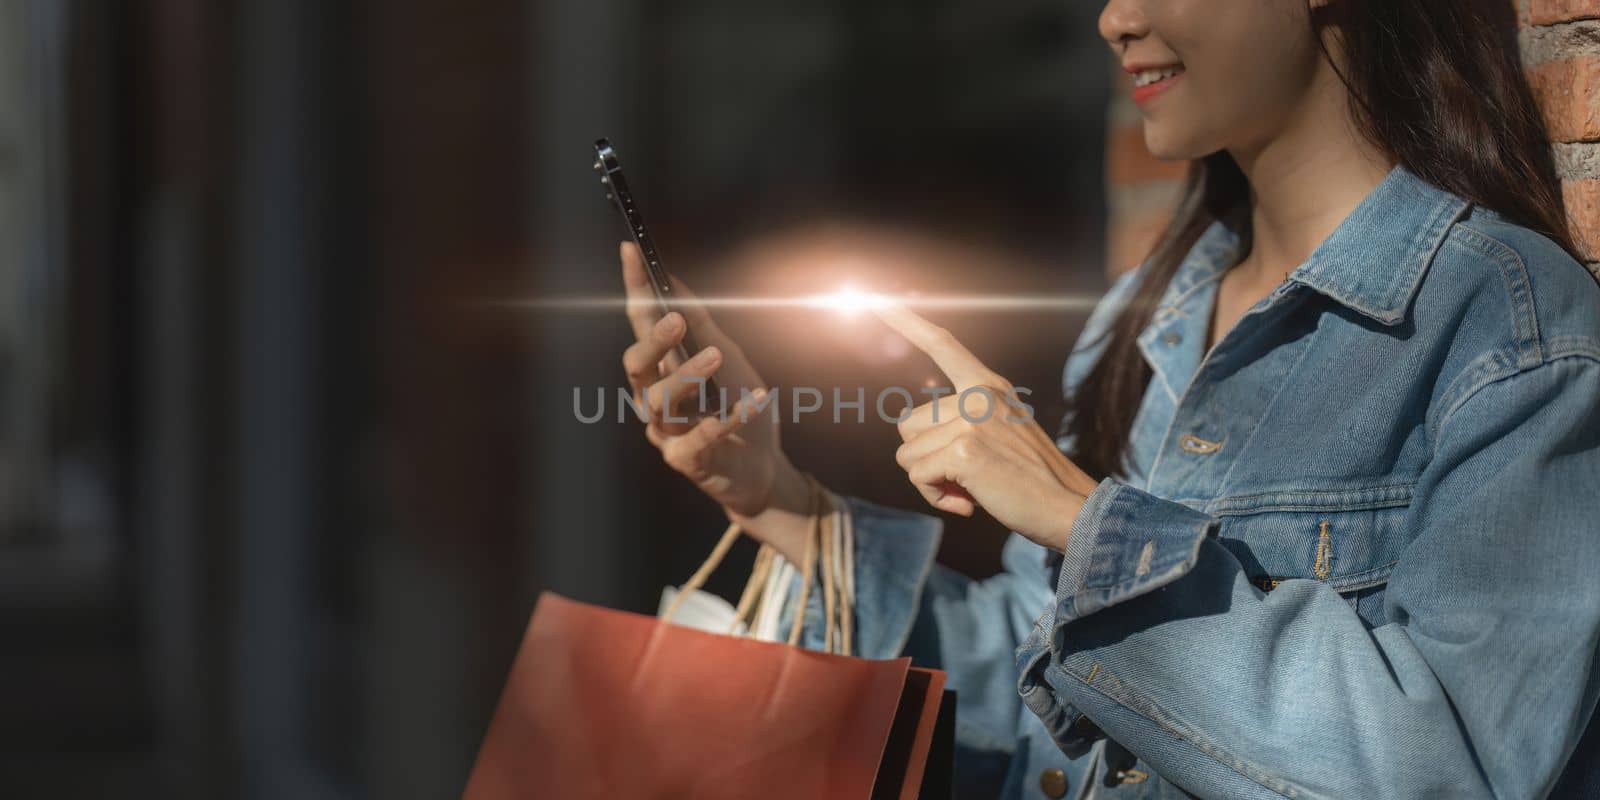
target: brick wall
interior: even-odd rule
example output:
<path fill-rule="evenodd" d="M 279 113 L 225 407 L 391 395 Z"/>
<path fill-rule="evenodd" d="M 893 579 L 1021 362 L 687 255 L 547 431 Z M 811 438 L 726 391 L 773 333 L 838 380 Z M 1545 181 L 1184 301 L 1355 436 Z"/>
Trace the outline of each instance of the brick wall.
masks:
<path fill-rule="evenodd" d="M 1519 41 L 1525 66 L 1544 115 L 1555 152 L 1557 168 L 1563 183 L 1563 194 L 1575 238 L 1592 272 L 1600 276 L 1600 0 L 1511 0 L 1517 4 L 1520 28 Z"/>
<path fill-rule="evenodd" d="M 1600 0 L 1510 0 L 1517 5 L 1521 54 L 1551 136 L 1565 201 L 1575 237 L 1590 270 L 1600 277 Z M 1148 252 L 1177 199 L 1185 164 L 1155 160 L 1144 148 L 1139 113 L 1129 96 L 1129 75 L 1114 69 L 1116 84 L 1109 116 L 1106 176 L 1110 217 L 1107 242 L 1108 273 L 1115 275 L 1138 264 Z"/>

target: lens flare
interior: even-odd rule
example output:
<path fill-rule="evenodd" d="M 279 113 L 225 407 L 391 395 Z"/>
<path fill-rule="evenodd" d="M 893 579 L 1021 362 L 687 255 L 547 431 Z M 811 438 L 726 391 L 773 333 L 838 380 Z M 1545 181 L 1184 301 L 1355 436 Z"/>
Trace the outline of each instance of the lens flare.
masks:
<path fill-rule="evenodd" d="M 885 299 L 878 295 L 847 286 L 833 293 L 813 298 L 812 306 L 827 309 L 851 316 L 885 305 Z"/>
<path fill-rule="evenodd" d="M 1100 298 L 1099 294 L 1025 295 L 898 295 L 865 292 L 857 289 L 845 289 L 827 294 L 792 296 L 751 295 L 721 296 L 697 296 L 690 302 L 708 308 L 745 310 L 794 308 L 827 310 L 853 314 L 894 303 L 916 310 L 969 312 L 1071 312 L 1086 313 L 1092 310 Z M 544 312 L 594 312 L 617 313 L 627 308 L 627 298 L 620 294 L 489 299 L 466 301 L 466 305 L 482 308 Z"/>

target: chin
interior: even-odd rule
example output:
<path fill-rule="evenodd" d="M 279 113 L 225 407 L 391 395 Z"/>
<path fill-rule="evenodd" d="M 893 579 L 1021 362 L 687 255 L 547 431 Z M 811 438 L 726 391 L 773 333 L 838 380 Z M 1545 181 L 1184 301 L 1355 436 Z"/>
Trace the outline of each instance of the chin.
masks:
<path fill-rule="evenodd" d="M 1208 149 L 1197 138 L 1185 135 L 1180 131 L 1171 130 L 1169 126 L 1156 125 L 1146 120 L 1144 128 L 1145 145 L 1151 156 L 1159 160 L 1168 161 L 1182 161 L 1200 158 L 1217 149 L 1213 147 Z"/>

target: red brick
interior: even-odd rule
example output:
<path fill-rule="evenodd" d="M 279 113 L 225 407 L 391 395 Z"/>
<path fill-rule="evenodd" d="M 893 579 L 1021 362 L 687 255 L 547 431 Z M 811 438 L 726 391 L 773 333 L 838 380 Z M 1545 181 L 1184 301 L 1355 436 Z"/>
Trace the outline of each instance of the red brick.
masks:
<path fill-rule="evenodd" d="M 1108 133 L 1106 159 L 1106 179 L 1113 184 L 1118 184 L 1154 180 L 1169 180 L 1182 178 L 1187 172 L 1188 160 L 1160 160 L 1151 155 L 1145 145 L 1142 122 L 1113 127 Z"/>
<path fill-rule="evenodd" d="M 1600 141 L 1600 56 L 1584 55 L 1549 62 L 1529 68 L 1527 75 L 1540 105 L 1550 137 L 1557 142 Z"/>
<path fill-rule="evenodd" d="M 1527 21 L 1522 24 L 1545 25 L 1583 19 L 1593 19 L 1600 18 L 1600 0 L 1527 0 Z"/>
<path fill-rule="evenodd" d="M 1587 260 L 1600 260 L 1600 179 L 1563 180 L 1563 200 L 1566 207 L 1569 223 L 1578 247 Z"/>

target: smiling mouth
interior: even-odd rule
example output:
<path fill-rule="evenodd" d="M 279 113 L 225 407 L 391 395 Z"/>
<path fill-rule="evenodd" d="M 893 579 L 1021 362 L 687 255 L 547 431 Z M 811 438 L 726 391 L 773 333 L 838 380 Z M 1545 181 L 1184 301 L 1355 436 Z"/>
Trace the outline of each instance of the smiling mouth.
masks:
<path fill-rule="evenodd" d="M 1142 70 L 1133 75 L 1133 84 L 1135 88 L 1140 88 L 1164 81 L 1183 73 L 1186 69 L 1180 64 Z"/>

